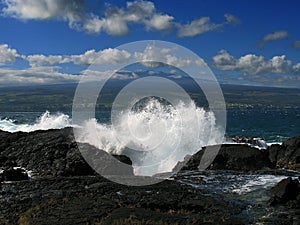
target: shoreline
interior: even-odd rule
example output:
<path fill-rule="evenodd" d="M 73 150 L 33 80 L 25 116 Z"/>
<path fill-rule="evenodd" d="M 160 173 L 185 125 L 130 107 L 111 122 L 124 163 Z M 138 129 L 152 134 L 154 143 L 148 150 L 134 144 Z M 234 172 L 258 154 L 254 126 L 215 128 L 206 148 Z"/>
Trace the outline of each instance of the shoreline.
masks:
<path fill-rule="evenodd" d="M 6 224 L 51 224 L 55 223 L 72 224 L 194 224 L 247 224 L 251 223 L 280 224 L 300 221 L 296 214 L 299 205 L 300 192 L 292 191 L 297 196 L 287 200 L 285 196 L 277 196 L 286 188 L 282 185 L 292 185 L 298 182 L 296 178 L 300 173 L 279 169 L 293 161 L 286 161 L 281 153 L 287 149 L 292 152 L 299 152 L 300 137 L 291 138 L 281 145 L 275 145 L 267 150 L 260 150 L 246 145 L 236 144 L 232 145 L 228 144 L 223 146 L 212 165 L 206 170 L 202 172 L 197 169 L 203 153 L 211 147 L 207 147 L 187 159 L 185 166 L 172 178 L 153 185 L 136 187 L 117 184 L 102 177 L 94 172 L 83 159 L 77 147 L 72 132 L 72 128 L 54 129 L 55 130 L 37 131 L 27 133 L 21 132 L 11 133 L 0 131 L 0 138 L 5 141 L 0 143 L 0 168 L 12 178 L 21 178 L 11 182 L 1 182 L 0 187 L 1 196 L 0 213 L 0 221 Z M 237 185 L 246 186 L 254 182 L 259 182 L 259 177 L 268 178 L 270 182 L 274 177 L 295 177 L 291 180 L 283 180 L 276 185 L 278 190 L 269 186 L 242 193 L 224 192 L 227 185 Z M 20 176 L 23 167 L 32 171 L 32 177 Z M 131 159 L 118 157 L 130 166 Z M 195 187 L 181 182 L 185 180 L 194 183 Z M 298 160 L 297 156 L 290 155 L 288 160 Z M 220 192 L 213 187 L 218 184 Z M 294 145 L 295 151 L 291 149 Z"/>

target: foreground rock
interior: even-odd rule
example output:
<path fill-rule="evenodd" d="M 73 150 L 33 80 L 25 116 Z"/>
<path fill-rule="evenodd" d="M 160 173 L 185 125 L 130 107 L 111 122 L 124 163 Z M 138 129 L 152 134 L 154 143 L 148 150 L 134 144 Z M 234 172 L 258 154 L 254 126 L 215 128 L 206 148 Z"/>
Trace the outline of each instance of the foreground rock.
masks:
<path fill-rule="evenodd" d="M 242 224 L 247 223 L 247 219 L 240 216 L 246 206 L 227 201 L 219 197 L 208 196 L 198 189 L 181 184 L 175 181 L 165 181 L 156 185 L 141 187 L 133 187 L 116 184 L 96 175 L 94 171 L 89 165 L 91 165 L 103 174 L 113 175 L 118 166 L 124 179 L 131 179 L 132 172 L 131 160 L 125 156 L 115 156 L 116 160 L 106 153 L 87 144 L 80 144 L 81 153 L 74 139 L 72 129 L 66 128 L 59 130 L 38 131 L 29 133 L 14 133 L 0 132 L 0 139 L 5 141 L 0 142 L 0 167 L 5 175 L 4 180 L 22 180 L 13 168 L 17 166 L 31 170 L 33 174 L 33 179 L 9 183 L 2 182 L 0 188 L 0 224 L 129 224 L 199 224 L 207 222 L 218 224 L 225 222 L 235 224 Z M 82 155 L 89 158 L 89 164 L 85 161 Z"/>
<path fill-rule="evenodd" d="M 298 179 L 294 179 L 294 180 L 290 177 L 280 181 L 277 185 L 272 188 L 270 192 L 271 194 L 270 205 L 274 206 L 278 204 L 284 204 L 289 203 L 290 206 L 300 209 L 300 184 Z"/>
<path fill-rule="evenodd" d="M 75 142 L 72 128 L 66 128 L 59 130 L 37 131 L 29 133 L 18 132 L 16 133 L 11 133 L 0 131 L 0 139 L 6 141 L 1 141 L 0 146 L 0 168 L 5 169 L 18 166 L 31 170 L 34 176 L 39 177 L 75 176 L 94 175 L 97 173 L 89 166 L 92 165 L 95 169 L 102 174 L 108 174 L 112 175 L 116 174 L 123 175 L 133 175 L 132 161 L 128 157 L 124 156 L 115 156 L 115 158 L 105 152 L 87 144 L 80 143 L 78 144 Z M 89 160 L 86 160 L 81 156 L 83 155 Z M 81 152 L 77 149 L 79 144 Z"/>
<path fill-rule="evenodd" d="M 164 181 L 158 184 L 144 187 L 132 187 L 115 184 L 100 177 L 90 176 L 82 176 L 80 177 L 65 177 L 33 180 L 29 181 L 23 181 L 1 185 L 0 212 L 0 218 L 1 224 L 105 224 L 199 224 L 247 224 L 248 220 L 240 215 L 246 207 L 245 205 L 223 200 L 221 196 L 206 196 L 201 190 L 173 181 Z"/>
<path fill-rule="evenodd" d="M 299 137 L 295 137 L 287 140 L 288 141 L 283 142 L 282 145 L 273 145 L 269 147 L 269 157 L 271 162 L 278 168 L 283 168 L 300 171 L 300 135 Z"/>
<path fill-rule="evenodd" d="M 14 133 L 0 132 L 0 150 L 0 168 L 2 181 L 19 180 L 15 182 L 0 182 L 0 224 L 122 224 L 248 224 L 252 222 L 247 216 L 247 204 L 229 198 L 224 195 L 212 194 L 204 190 L 174 181 L 164 181 L 155 185 L 140 187 L 133 187 L 116 184 L 97 175 L 90 166 L 91 165 L 103 174 L 113 176 L 117 169 L 125 180 L 132 179 L 133 170 L 131 160 L 125 156 L 116 156 L 112 157 L 105 152 L 86 144 L 80 144 L 81 153 L 74 139 L 71 127 L 59 130 L 38 131 L 29 133 Z M 219 153 L 208 168 L 245 171 L 253 171 L 275 166 L 267 151 L 254 148 L 244 145 L 223 145 Z M 188 170 L 198 169 L 204 151 L 209 151 L 210 146 L 192 156 L 183 169 Z M 26 181 L 27 177 L 20 177 L 22 170 L 13 169 L 17 167 L 22 167 L 33 172 L 33 178 Z M 276 191 L 272 194 L 276 197 L 276 201 L 281 202 L 280 193 Z M 288 224 L 281 219 L 268 224 Z M 282 156 L 278 153 L 275 158 L 278 163 Z M 88 158 L 89 163 L 85 162 L 84 156 Z"/>
<path fill-rule="evenodd" d="M 247 171 L 251 171 L 260 170 L 267 167 L 271 169 L 272 165 L 268 157 L 268 151 L 261 149 L 262 150 L 243 144 L 225 144 L 221 146 L 219 151 L 216 157 L 208 167 L 208 169 L 219 170 L 230 170 Z M 195 154 L 191 157 L 187 159 L 187 163 L 182 167 L 182 170 L 195 170 L 199 169 L 199 166 L 202 158 L 205 151 L 210 151 L 214 150 L 216 146 L 209 146 L 204 148 Z"/>

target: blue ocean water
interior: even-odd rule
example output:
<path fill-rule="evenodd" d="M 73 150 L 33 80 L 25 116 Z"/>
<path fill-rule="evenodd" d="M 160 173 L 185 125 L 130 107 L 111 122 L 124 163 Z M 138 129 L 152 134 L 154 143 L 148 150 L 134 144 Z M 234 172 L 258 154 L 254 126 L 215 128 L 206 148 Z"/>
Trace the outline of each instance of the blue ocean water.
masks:
<path fill-rule="evenodd" d="M 291 137 L 298 136 L 300 135 L 300 109 L 227 109 L 227 119 L 226 136 L 230 137 L 235 136 L 258 137 L 264 138 L 268 143 L 277 142 L 281 142 Z M 11 126 L 25 125 L 30 126 L 34 125 L 37 121 L 45 112 L 0 112 L 0 129 L 5 130 L 9 122 Z M 61 115 L 61 120 L 56 119 L 48 121 L 49 124 L 44 124 L 50 128 L 63 127 L 69 124 L 58 124 L 61 123 L 67 123 L 65 118 L 63 116 L 70 118 L 70 125 L 71 123 L 71 112 L 62 112 L 58 114 L 55 112 L 49 112 L 53 115 Z M 100 111 L 95 113 L 98 123 L 110 123 L 110 111 Z M 56 125 L 57 126 L 51 127 L 55 121 Z M 47 130 L 47 127 L 43 128 Z"/>
<path fill-rule="evenodd" d="M 235 136 L 233 135 L 242 136 L 259 137 L 263 138 L 268 142 L 281 142 L 291 137 L 298 136 L 300 135 L 300 109 L 229 109 L 227 112 L 227 127 L 226 131 L 228 136 Z"/>

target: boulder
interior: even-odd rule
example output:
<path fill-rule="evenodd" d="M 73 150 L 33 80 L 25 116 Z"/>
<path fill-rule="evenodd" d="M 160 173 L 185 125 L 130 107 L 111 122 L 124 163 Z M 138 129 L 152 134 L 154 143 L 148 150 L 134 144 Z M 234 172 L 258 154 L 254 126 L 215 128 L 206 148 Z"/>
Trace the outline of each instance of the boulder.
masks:
<path fill-rule="evenodd" d="M 292 200 L 296 200 L 298 196 L 299 199 L 300 191 L 300 186 L 298 178 L 293 180 L 291 177 L 288 177 L 288 178 L 281 180 L 277 185 L 272 188 L 270 192 L 272 197 L 271 198 L 269 202 L 272 206 L 279 204 L 284 204 Z"/>
<path fill-rule="evenodd" d="M 86 143 L 76 143 L 72 128 L 65 128 L 63 129 L 58 129 L 42 131 L 36 131 L 28 133 L 21 132 L 13 133 L 0 131 L 0 137 L 5 141 L 0 144 L 0 168 L 11 167 L 18 165 L 34 172 L 36 177 L 74 176 L 96 175 L 94 168 L 97 168 L 97 172 L 108 175 L 116 175 L 116 173 L 124 175 L 133 175 L 132 161 L 128 157 L 124 156 L 113 156 L 102 150 L 96 148 Z"/>
<path fill-rule="evenodd" d="M 286 141 L 281 144 L 283 145 L 271 145 L 268 150 L 269 150 L 269 157 L 271 162 L 278 168 L 284 168 L 293 170 L 300 171 L 300 136 L 298 137 L 291 138 Z"/>
<path fill-rule="evenodd" d="M 207 169 L 217 170 L 221 169 L 230 170 L 247 171 L 251 171 L 260 170 L 267 167 L 269 168 L 273 166 L 272 165 L 268 157 L 268 152 L 263 149 L 259 149 L 242 144 L 223 144 L 220 149 L 217 155 L 210 165 L 209 165 Z M 216 146 L 209 146 L 203 148 L 191 157 L 187 157 L 187 162 L 182 168 L 182 170 L 193 170 L 198 169 L 203 155 L 205 151 L 210 151 L 214 150 Z"/>

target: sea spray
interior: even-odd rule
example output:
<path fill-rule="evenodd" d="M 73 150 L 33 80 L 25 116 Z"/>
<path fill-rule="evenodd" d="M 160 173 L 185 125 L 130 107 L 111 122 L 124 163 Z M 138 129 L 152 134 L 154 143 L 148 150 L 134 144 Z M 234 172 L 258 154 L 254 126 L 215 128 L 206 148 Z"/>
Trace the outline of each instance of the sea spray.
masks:
<path fill-rule="evenodd" d="M 213 112 L 205 110 L 196 106 L 192 100 L 188 105 L 181 102 L 174 106 L 166 105 L 154 99 L 146 103 L 142 109 L 136 110 L 129 110 L 121 112 L 115 125 L 99 124 L 96 119 L 91 119 L 85 122 L 77 138 L 77 141 L 91 144 L 110 153 L 119 154 L 125 154 L 131 158 L 133 162 L 135 175 L 152 175 L 158 173 L 168 172 L 172 170 L 178 161 L 182 161 L 186 155 L 191 155 L 200 150 L 203 146 L 221 143 L 223 138 L 216 125 L 215 117 Z"/>
<path fill-rule="evenodd" d="M 47 111 L 41 115 L 33 124 L 16 124 L 14 120 L 6 118 L 2 119 L 0 119 L 0 130 L 11 132 L 16 132 L 20 131 L 25 132 L 31 132 L 37 130 L 38 130 L 60 129 L 69 126 L 71 126 L 71 120 L 68 115 L 66 115 L 62 113 L 51 114 L 49 113 L 51 112 Z"/>
<path fill-rule="evenodd" d="M 168 172 L 172 170 L 178 161 L 182 161 L 186 155 L 191 155 L 200 150 L 203 146 L 210 145 L 222 142 L 223 138 L 216 125 L 215 117 L 213 112 L 205 110 L 196 106 L 194 102 L 187 104 L 180 102 L 174 106 L 162 103 L 157 100 L 153 99 L 146 103 L 143 107 L 121 112 L 116 124 L 103 123 L 99 123 L 97 119 L 93 118 L 81 124 L 80 136 L 75 139 L 80 142 L 88 143 L 98 148 L 114 154 L 124 154 L 132 158 L 135 174 L 140 175 L 152 175 L 157 173 Z M 31 132 L 37 130 L 59 129 L 69 126 L 75 126 L 68 115 L 61 113 L 52 114 L 47 111 L 36 119 L 35 123 L 27 124 L 18 124 L 13 120 L 5 118 L 0 120 L 0 129 L 5 131 L 14 132 L 22 131 L 25 132 Z"/>

